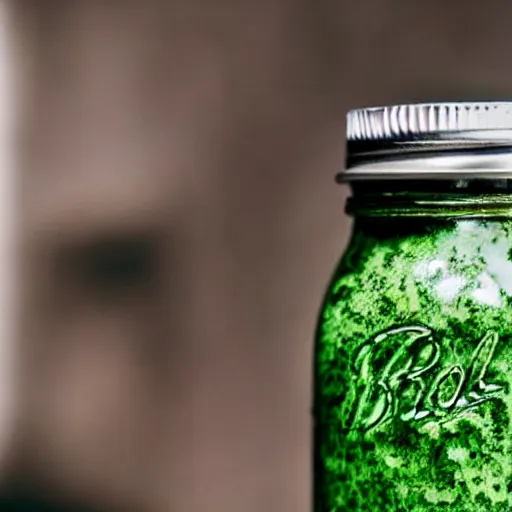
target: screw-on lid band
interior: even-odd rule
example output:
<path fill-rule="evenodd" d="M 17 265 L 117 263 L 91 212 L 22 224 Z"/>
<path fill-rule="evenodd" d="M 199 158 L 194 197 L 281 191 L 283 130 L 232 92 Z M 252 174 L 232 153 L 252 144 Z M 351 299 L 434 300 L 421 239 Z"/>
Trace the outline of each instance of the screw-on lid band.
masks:
<path fill-rule="evenodd" d="M 512 102 L 489 102 L 487 103 L 445 103 L 404 105 L 359 109 L 350 111 L 347 116 L 347 140 L 402 140 L 428 134 L 482 130 L 512 130 Z"/>
<path fill-rule="evenodd" d="M 473 178 L 484 177 L 488 178 L 492 175 L 512 177 L 512 102 L 489 102 L 485 103 L 441 103 L 391 106 L 353 110 L 347 114 L 347 171 L 342 174 L 342 179 L 348 181 L 355 179 L 385 179 L 406 176 L 410 178 L 449 178 L 466 176 Z"/>

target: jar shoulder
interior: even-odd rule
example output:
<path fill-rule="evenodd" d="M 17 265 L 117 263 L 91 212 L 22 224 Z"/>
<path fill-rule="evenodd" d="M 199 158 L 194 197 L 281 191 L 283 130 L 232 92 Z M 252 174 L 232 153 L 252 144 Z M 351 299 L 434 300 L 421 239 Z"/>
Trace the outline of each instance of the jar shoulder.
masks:
<path fill-rule="evenodd" d="M 512 332 L 512 230 L 509 223 L 460 220 L 417 232 L 401 233 L 356 230 L 348 247 L 335 272 L 325 300 L 319 326 L 323 334 L 336 333 L 337 338 L 351 339 L 355 336 L 360 340 L 395 326 L 424 326 L 437 330 L 461 330 L 474 331 L 477 338 L 490 329 Z"/>

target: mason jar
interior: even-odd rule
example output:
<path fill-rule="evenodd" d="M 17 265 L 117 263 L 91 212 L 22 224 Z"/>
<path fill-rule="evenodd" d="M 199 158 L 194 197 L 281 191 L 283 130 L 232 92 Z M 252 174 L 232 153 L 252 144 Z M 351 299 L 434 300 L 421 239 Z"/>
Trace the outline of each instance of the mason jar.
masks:
<path fill-rule="evenodd" d="M 315 479 L 314 499 L 316 512 L 422 512 L 440 510 L 455 512 L 511 512 L 512 506 L 512 103 L 454 103 L 409 105 L 355 110 L 347 115 L 347 169 L 338 179 L 349 184 L 352 192 L 346 211 L 354 218 L 351 240 L 335 271 L 324 300 L 318 324 L 315 351 Z"/>

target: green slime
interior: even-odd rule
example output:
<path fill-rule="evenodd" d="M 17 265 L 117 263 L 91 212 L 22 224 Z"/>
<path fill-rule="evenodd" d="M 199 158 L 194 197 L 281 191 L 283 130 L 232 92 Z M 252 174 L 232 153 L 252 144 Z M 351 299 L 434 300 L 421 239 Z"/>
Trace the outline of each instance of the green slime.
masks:
<path fill-rule="evenodd" d="M 405 511 L 414 512 L 445 510 L 452 512 L 510 512 L 512 502 L 512 220 L 467 216 L 455 218 L 363 218 L 356 221 L 352 240 L 339 265 L 325 299 L 318 327 L 315 362 L 315 510 L 319 512 Z"/>

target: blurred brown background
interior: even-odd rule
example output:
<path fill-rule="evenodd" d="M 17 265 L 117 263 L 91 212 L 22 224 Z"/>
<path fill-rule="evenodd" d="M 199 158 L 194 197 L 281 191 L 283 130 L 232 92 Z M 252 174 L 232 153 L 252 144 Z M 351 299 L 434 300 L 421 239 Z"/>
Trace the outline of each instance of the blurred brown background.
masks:
<path fill-rule="evenodd" d="M 6 489 L 14 485 L 48 499 L 117 511 L 234 512 L 297 512 L 310 510 L 310 417 L 312 338 L 317 310 L 328 277 L 347 239 L 349 222 L 342 213 L 346 191 L 334 185 L 334 174 L 343 167 L 344 113 L 354 107 L 396 102 L 467 99 L 512 99 L 510 2 L 453 1 L 441 2 L 294 0 L 202 0 L 11 0 L 9 16 L 16 76 L 16 227 L 20 234 L 19 329 L 14 343 L 13 432 L 1 458 Z"/>

